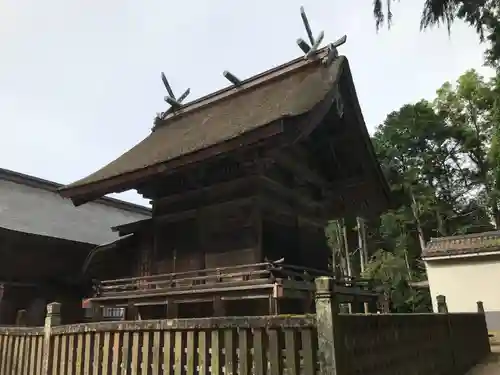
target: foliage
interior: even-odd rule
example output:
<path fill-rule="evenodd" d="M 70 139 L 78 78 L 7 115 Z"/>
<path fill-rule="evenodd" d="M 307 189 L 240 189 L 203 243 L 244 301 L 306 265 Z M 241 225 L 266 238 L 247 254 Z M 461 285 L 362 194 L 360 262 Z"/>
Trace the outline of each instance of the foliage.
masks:
<path fill-rule="evenodd" d="M 388 295 L 392 303 L 392 310 L 399 312 L 425 312 L 431 310 L 431 301 L 428 293 L 424 291 L 410 287 L 409 283 L 413 281 L 420 281 L 422 278 L 422 272 L 417 272 L 408 269 L 404 255 L 383 250 L 379 250 L 373 256 L 365 271 L 363 276 L 371 279 L 378 280 L 382 286 L 386 295 Z"/>
<path fill-rule="evenodd" d="M 421 29 L 443 24 L 450 30 L 451 26 L 455 19 L 463 20 L 476 30 L 481 42 L 486 42 L 488 45 L 485 55 L 486 64 L 497 67 L 500 59 L 500 0 L 425 0 L 423 6 L 420 25 Z M 389 27 L 393 16 L 391 9 L 391 5 L 394 0 L 374 0 L 373 10 L 376 23 L 377 29 L 381 27 L 385 21 Z"/>
<path fill-rule="evenodd" d="M 462 75 L 455 84 L 445 83 L 437 91 L 436 97 L 432 102 L 423 100 L 413 104 L 408 104 L 389 114 L 383 123 L 377 127 L 372 139 L 376 152 L 393 194 L 393 208 L 381 216 L 379 220 L 370 222 L 372 255 L 363 275 L 378 280 L 392 300 L 394 311 L 424 311 L 430 308 L 429 294 L 424 290 L 411 287 L 415 281 L 426 280 L 425 269 L 421 260 L 421 254 L 430 238 L 491 230 L 500 226 L 500 75 L 488 81 L 472 70 Z M 329 226 L 330 242 L 338 253 L 341 249 L 338 224 Z"/>
<path fill-rule="evenodd" d="M 467 72 L 458 79 L 455 87 L 447 82 L 438 90 L 435 102 L 435 108 L 445 120 L 452 131 L 452 141 L 458 156 L 457 164 L 461 165 L 465 173 L 464 177 L 468 182 L 468 189 L 474 191 L 474 197 L 478 203 L 486 209 L 496 228 L 500 228 L 500 216 L 498 180 L 499 160 L 497 156 L 499 151 L 498 146 L 499 142 L 498 123 L 500 113 L 498 109 L 499 93 L 496 88 L 497 78 L 487 81 L 475 71 L 471 70 Z"/>

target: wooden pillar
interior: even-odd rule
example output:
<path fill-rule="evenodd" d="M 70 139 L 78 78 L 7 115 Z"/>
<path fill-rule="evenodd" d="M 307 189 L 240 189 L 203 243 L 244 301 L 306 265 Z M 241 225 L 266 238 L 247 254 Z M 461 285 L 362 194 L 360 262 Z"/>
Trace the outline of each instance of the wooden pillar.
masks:
<path fill-rule="evenodd" d="M 72 297 L 65 297 L 61 299 L 61 324 L 67 325 L 68 324 L 75 324 L 82 323 L 85 318 L 84 310 L 82 306 L 82 301 L 79 295 Z M 93 310 L 94 304 L 91 305 L 92 316 L 99 313 Z M 95 321 L 101 320 L 101 312 L 95 319 Z"/>
<path fill-rule="evenodd" d="M 358 245 L 358 249 L 360 258 L 360 271 L 363 276 L 363 272 L 364 273 L 368 259 L 366 244 L 365 222 L 364 222 L 363 218 L 359 217 L 356 218 L 357 222 Z"/>
<path fill-rule="evenodd" d="M 90 313 L 91 317 L 90 318 L 91 322 L 101 322 L 103 317 L 102 306 L 95 303 L 91 303 L 90 306 Z"/>
<path fill-rule="evenodd" d="M 167 318 L 170 319 L 177 319 L 179 316 L 179 307 L 178 303 L 172 301 L 168 301 L 167 304 Z"/>
<path fill-rule="evenodd" d="M 307 314 L 313 313 L 313 295 L 308 293 L 307 298 L 306 298 L 302 300 L 302 306 L 303 310 L 302 313 Z"/>
<path fill-rule="evenodd" d="M 320 367 L 319 375 L 338 375 L 342 373 L 340 364 L 342 345 L 339 334 L 340 326 L 336 324 L 336 318 L 338 317 L 339 307 L 338 303 L 335 297 L 334 284 L 333 278 L 327 277 L 320 277 L 315 280 L 316 288 L 315 302 L 316 306 L 316 314 L 318 341 L 318 359 Z"/>
<path fill-rule="evenodd" d="M 134 303 L 130 302 L 129 302 L 126 308 L 125 307 L 124 320 L 129 321 L 133 321 L 137 320 L 138 316 L 138 310 Z"/>
<path fill-rule="evenodd" d="M 224 301 L 219 297 L 214 297 L 213 302 L 213 310 L 214 316 L 219 317 L 226 316 L 226 310 L 225 301 Z"/>
<path fill-rule="evenodd" d="M 278 299 L 272 296 L 270 296 L 268 300 L 269 302 L 269 315 L 279 315 L 280 313 L 280 304 Z"/>
<path fill-rule="evenodd" d="M 4 284 L 0 284 L 0 325 L 11 325 L 15 323 L 15 304 L 13 304 L 9 294 L 14 294 L 8 292 L 12 292 L 11 288 Z"/>
<path fill-rule="evenodd" d="M 377 313 L 377 300 L 378 299 L 374 298 L 373 299 L 368 302 L 367 302 L 364 304 L 366 313 L 375 314 Z"/>
<path fill-rule="evenodd" d="M 24 310 L 19 310 L 16 314 L 16 321 L 15 325 L 21 327 L 26 327 L 27 325 L 27 310 L 26 310 L 22 309 Z"/>
<path fill-rule="evenodd" d="M 447 307 L 446 297 L 443 295 L 439 295 L 436 297 L 438 313 L 448 313 L 448 305 Z"/>
<path fill-rule="evenodd" d="M 348 281 L 351 281 L 353 275 L 352 273 L 352 269 L 351 262 L 348 236 L 347 231 L 347 226 L 345 220 L 343 220 L 342 223 L 342 231 L 343 243 L 345 254 L 346 268 Z"/>
<path fill-rule="evenodd" d="M 44 329 L 43 359 L 42 360 L 42 375 L 49 375 L 53 373 L 53 366 L 56 366 L 60 364 L 52 362 L 53 356 L 53 351 L 51 347 L 52 341 L 51 334 L 52 336 L 52 329 L 53 327 L 61 324 L 61 318 L 60 314 L 61 310 L 61 304 L 54 302 L 47 306 L 47 312 L 45 320 Z"/>

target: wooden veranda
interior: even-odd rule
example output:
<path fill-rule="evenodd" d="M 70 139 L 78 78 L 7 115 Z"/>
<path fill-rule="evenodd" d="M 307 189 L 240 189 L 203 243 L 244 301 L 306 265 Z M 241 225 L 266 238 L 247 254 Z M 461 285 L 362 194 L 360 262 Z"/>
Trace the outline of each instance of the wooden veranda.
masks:
<path fill-rule="evenodd" d="M 192 317 L 196 308 L 202 316 L 249 315 L 250 310 L 257 314 L 308 313 L 313 312 L 314 278 L 321 276 L 332 276 L 323 271 L 281 263 L 264 262 L 261 263 L 156 275 L 102 281 L 98 286 L 95 296 L 88 301 L 94 306 L 108 307 L 137 307 L 139 311 L 145 307 L 157 306 L 156 313 L 170 318 L 181 317 L 187 313 L 182 313 L 187 309 Z M 359 311 L 376 312 L 382 299 L 381 295 L 375 291 L 369 280 L 339 279 L 335 281 L 335 292 L 340 303 L 349 303 L 353 306 L 358 306 Z M 234 308 L 234 301 L 240 308 Z M 244 302 L 251 302 L 251 309 L 249 304 Z M 192 309 L 187 306 L 193 305 Z"/>

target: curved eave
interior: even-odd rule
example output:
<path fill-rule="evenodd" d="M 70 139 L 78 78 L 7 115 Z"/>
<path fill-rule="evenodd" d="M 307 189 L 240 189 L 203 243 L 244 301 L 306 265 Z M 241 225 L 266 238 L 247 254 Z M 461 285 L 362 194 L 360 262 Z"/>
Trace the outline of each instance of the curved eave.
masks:
<path fill-rule="evenodd" d="M 76 207 L 99 198 L 110 193 L 117 193 L 132 189 L 139 183 L 159 174 L 174 171 L 184 166 L 199 163 L 209 158 L 218 156 L 245 146 L 249 146 L 253 144 L 277 135 L 283 133 L 283 125 L 280 119 L 235 138 L 226 141 L 185 155 L 180 156 L 171 160 L 102 180 L 78 186 L 67 186 L 63 187 L 58 190 L 60 195 L 71 200 Z"/>
<path fill-rule="evenodd" d="M 347 74 L 350 82 L 352 100 L 355 107 L 355 111 L 358 118 L 358 124 L 360 127 L 363 134 L 363 139 L 367 150 L 371 158 L 379 185 L 386 200 L 385 204 L 381 205 L 381 213 L 390 207 L 392 199 L 391 200 L 392 194 L 388 182 L 383 172 L 377 157 L 369 134 L 367 128 L 361 108 L 356 90 L 353 79 L 348 60 L 347 59 L 344 65 L 345 74 Z"/>

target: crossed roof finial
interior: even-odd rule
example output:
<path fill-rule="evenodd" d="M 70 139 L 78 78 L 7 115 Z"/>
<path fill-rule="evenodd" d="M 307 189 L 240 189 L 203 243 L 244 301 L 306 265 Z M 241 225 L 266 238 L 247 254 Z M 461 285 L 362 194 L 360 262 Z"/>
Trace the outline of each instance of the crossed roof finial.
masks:
<path fill-rule="evenodd" d="M 308 19 L 303 6 L 301 6 L 300 10 L 301 16 L 310 44 L 310 45 L 305 41 L 301 38 L 297 38 L 297 44 L 301 49 L 304 53 L 306 59 L 310 59 L 314 57 L 315 53 L 318 49 L 324 37 L 324 32 L 322 31 L 318 34 L 317 38 L 314 38 Z M 346 43 L 347 37 L 345 34 L 343 37 L 334 42 L 329 44 L 329 53 L 325 60 L 325 64 L 331 64 L 336 57 L 338 57 L 338 53 L 337 48 L 342 45 Z"/>
<path fill-rule="evenodd" d="M 300 11 L 301 17 L 308 37 L 309 43 L 299 37 L 296 42 L 299 47 L 304 53 L 304 59 L 314 59 L 316 56 L 316 52 L 319 48 L 324 38 L 324 31 L 321 31 L 316 38 L 314 38 L 309 21 L 306 14 L 303 6 L 301 6 Z M 166 118 L 171 113 L 182 107 L 184 99 L 190 94 L 190 89 L 185 90 L 183 94 L 177 98 L 174 94 L 172 89 L 164 73 L 162 71 L 161 77 L 168 94 L 163 98 L 170 106 L 166 111 L 157 114 L 157 119 L 162 120 Z M 329 49 L 328 55 L 323 59 L 323 63 L 327 65 L 331 64 L 339 55 L 337 48 L 346 43 L 347 38 L 346 34 L 336 41 L 328 45 Z M 230 72 L 225 70 L 222 75 L 236 87 L 240 86 L 243 81 Z"/>
<path fill-rule="evenodd" d="M 164 99 L 171 107 L 166 111 L 160 114 L 159 117 L 163 119 L 170 113 L 180 108 L 184 99 L 190 94 L 190 88 L 184 91 L 184 92 L 180 97 L 176 98 L 170 85 L 164 73 L 162 71 L 161 78 L 163 83 L 167 91 L 168 95 L 165 96 Z"/>

